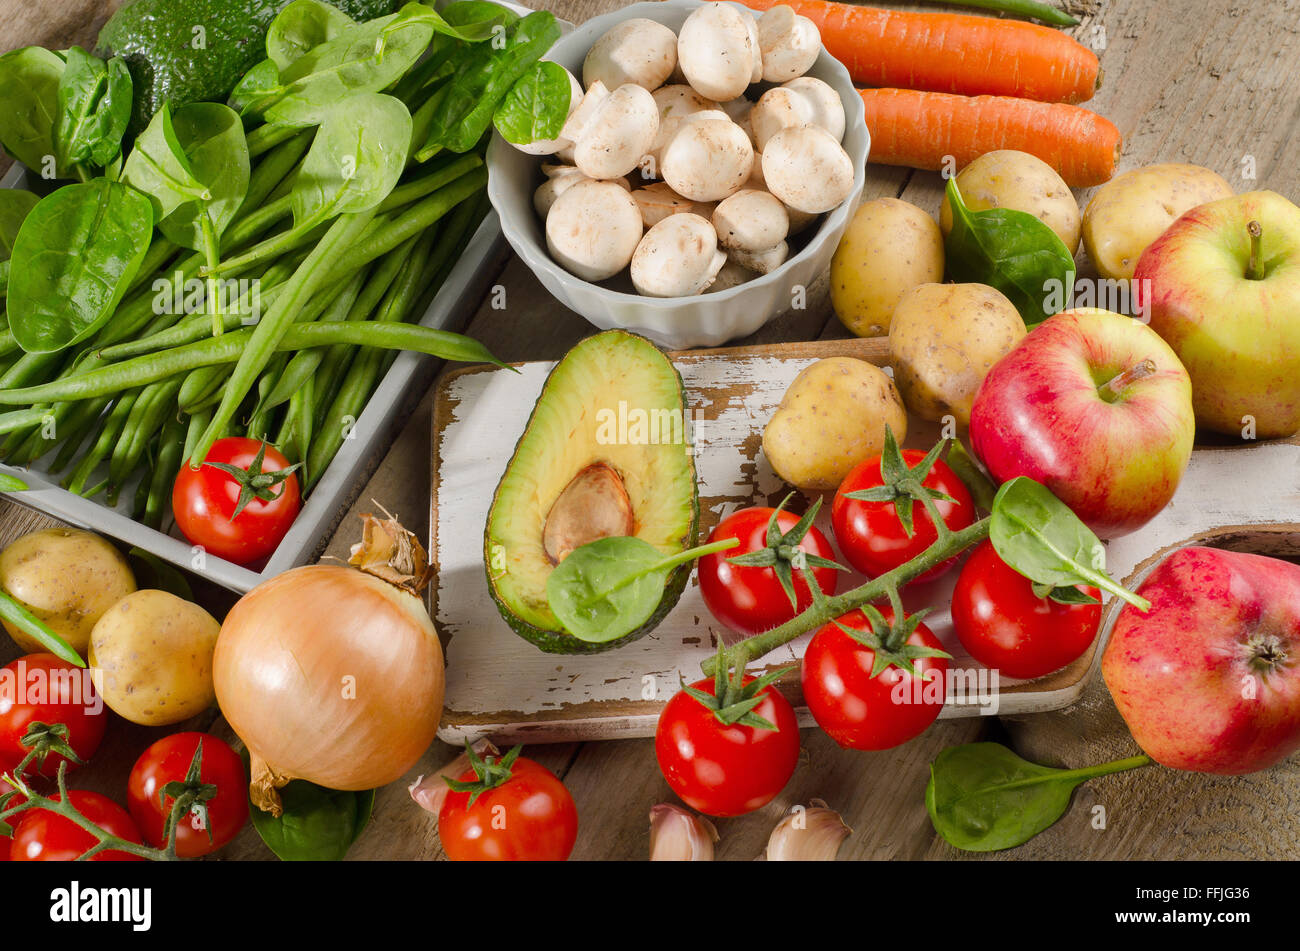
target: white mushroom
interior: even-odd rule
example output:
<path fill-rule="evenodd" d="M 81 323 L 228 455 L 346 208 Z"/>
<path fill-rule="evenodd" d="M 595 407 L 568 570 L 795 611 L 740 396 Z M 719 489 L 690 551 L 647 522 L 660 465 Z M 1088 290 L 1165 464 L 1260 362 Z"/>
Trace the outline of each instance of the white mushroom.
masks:
<path fill-rule="evenodd" d="M 626 175 L 637 167 L 652 145 L 658 129 L 658 113 L 651 93 L 639 85 L 628 83 L 619 87 L 602 101 L 590 121 L 575 138 L 575 165 L 592 179 L 610 179 Z"/>
<path fill-rule="evenodd" d="M 550 155 L 573 145 L 572 141 L 564 138 L 562 134 L 553 140 L 540 140 L 529 143 L 510 143 L 517 149 L 526 154 L 535 155 Z M 568 115 L 572 116 L 584 98 L 584 94 L 581 86 L 573 75 L 566 68 L 565 73 L 570 83 L 570 98 L 568 110 Z"/>
<path fill-rule="evenodd" d="M 765 149 L 768 141 L 776 134 L 786 128 L 795 128 L 813 124 L 813 111 L 810 103 L 797 92 L 779 86 L 766 91 L 749 114 L 755 145 L 760 152 Z"/>
<path fill-rule="evenodd" d="M 589 87 L 598 80 L 611 90 L 629 82 L 651 91 L 663 85 L 677 66 L 677 37 L 668 27 L 647 18 L 633 18 L 615 25 L 597 40 L 590 49 L 583 64 L 583 83 Z"/>
<path fill-rule="evenodd" d="M 728 259 L 716 276 L 713 283 L 706 289 L 705 293 L 713 293 L 729 289 L 754 279 L 756 273 Z"/>
<path fill-rule="evenodd" d="M 788 213 L 780 201 L 768 192 L 752 189 L 743 189 L 719 203 L 713 213 L 712 220 L 720 245 L 726 249 L 759 253 L 773 248 L 785 240 L 789 227 Z"/>
<path fill-rule="evenodd" d="M 582 99 L 572 111 L 561 130 L 560 137 L 569 142 L 576 142 L 591 123 L 601 106 L 610 94 L 608 89 L 602 82 L 598 81 L 591 84 Z"/>
<path fill-rule="evenodd" d="M 755 58 L 762 59 L 751 38 L 750 27 L 742 13 L 731 5 L 715 2 L 700 6 L 688 16 L 680 31 L 678 41 L 678 58 L 682 71 L 690 85 L 703 96 L 721 102 L 739 97 L 753 80 Z"/>
<path fill-rule="evenodd" d="M 775 247 L 761 252 L 753 253 L 737 249 L 727 250 L 728 260 L 746 269 L 761 274 L 768 274 L 784 263 L 788 256 L 789 250 L 787 243 L 783 240 Z"/>
<path fill-rule="evenodd" d="M 785 83 L 782 88 L 798 93 L 809 104 L 812 114 L 811 123 L 826 130 L 838 141 L 842 141 L 846 126 L 845 112 L 843 102 L 839 95 L 827 82 L 810 76 L 802 76 Z"/>
<path fill-rule="evenodd" d="M 747 10 L 740 11 L 749 33 L 751 49 L 753 50 L 752 60 L 753 60 L 750 79 L 751 84 L 760 82 L 763 78 L 763 63 L 758 25 L 757 20 L 753 14 Z"/>
<path fill-rule="evenodd" d="M 542 171 L 547 177 L 547 181 L 543 182 L 534 193 L 534 207 L 540 217 L 545 220 L 555 200 L 570 187 L 578 182 L 591 180 L 575 167 L 562 165 L 542 165 Z M 630 191 L 630 187 L 624 178 L 611 180 L 624 189 Z"/>
<path fill-rule="evenodd" d="M 645 228 L 650 228 L 669 216 L 675 214 L 691 213 L 707 218 L 713 215 L 715 207 L 713 203 L 694 202 L 676 193 L 666 183 L 658 182 L 642 188 L 634 189 L 631 194 L 640 209 Z"/>
<path fill-rule="evenodd" d="M 697 116 L 683 123 L 663 151 L 660 169 L 663 179 L 679 194 L 694 201 L 718 201 L 740 190 L 751 174 L 754 152 L 748 138 L 739 126 L 724 117 L 707 119 Z"/>
<path fill-rule="evenodd" d="M 584 181 L 567 188 L 554 202 L 546 219 L 547 246 L 553 258 L 571 274 L 588 281 L 602 281 L 617 274 L 629 264 L 644 232 L 640 212 L 629 192 L 614 182 Z"/>
<path fill-rule="evenodd" d="M 845 200 L 853 190 L 855 172 L 851 158 L 829 132 L 813 126 L 784 129 L 769 140 L 762 154 L 763 174 L 768 190 L 790 208 L 811 214 L 819 214 L 830 210 Z"/>
<path fill-rule="evenodd" d="M 647 231 L 636 248 L 631 261 L 631 278 L 636 289 L 641 295 L 657 297 L 678 297 L 699 294 L 707 288 L 726 261 L 726 254 L 718 249 L 716 234 L 711 224 L 699 215 L 689 214 L 670 215 Z"/>
<path fill-rule="evenodd" d="M 818 215 L 806 213 L 792 208 L 782 203 L 786 211 L 789 223 L 788 236 L 793 236 L 799 234 L 818 218 Z M 770 192 L 763 177 L 762 162 L 762 155 L 756 153 L 753 170 L 745 188 Z"/>
<path fill-rule="evenodd" d="M 663 148 L 676 132 L 683 118 L 719 110 L 719 104 L 698 95 L 689 85 L 678 84 L 660 87 L 652 93 L 658 110 L 658 129 L 649 153 L 651 164 L 642 170 L 649 173 L 646 177 L 658 177 Z"/>
<path fill-rule="evenodd" d="M 762 80 L 769 82 L 783 82 L 801 76 L 812 67 L 820 52 L 821 41 L 818 29 L 811 20 L 795 13 L 790 7 L 781 5 L 770 8 L 758 19 L 759 46 L 762 64 Z"/>

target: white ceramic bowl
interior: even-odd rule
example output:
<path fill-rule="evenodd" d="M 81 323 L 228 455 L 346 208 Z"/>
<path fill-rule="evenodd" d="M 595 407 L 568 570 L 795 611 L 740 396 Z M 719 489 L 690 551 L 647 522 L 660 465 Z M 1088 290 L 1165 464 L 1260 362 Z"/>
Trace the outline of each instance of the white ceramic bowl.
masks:
<path fill-rule="evenodd" d="M 532 194 L 543 178 L 539 166 L 552 158 L 526 155 L 494 133 L 487 155 L 489 175 L 488 193 L 507 241 L 554 297 L 601 329 L 621 328 L 640 333 L 671 349 L 714 346 L 754 332 L 775 315 L 789 309 L 797 288 L 807 288 L 825 271 L 862 193 L 870 139 L 865 123 L 863 104 L 844 67 L 823 49 L 808 75 L 824 80 L 839 94 L 845 106 L 846 128 L 843 144 L 856 170 L 853 191 L 843 203 L 822 217 L 816 230 L 799 251 L 775 271 L 727 290 L 682 298 L 651 298 L 587 282 L 567 272 L 548 255 L 543 226 L 532 205 Z M 703 4 L 692 0 L 638 3 L 592 19 L 560 39 L 547 56 L 580 77 L 583 60 L 593 43 L 615 24 L 636 17 L 649 18 L 678 32 L 689 13 Z"/>

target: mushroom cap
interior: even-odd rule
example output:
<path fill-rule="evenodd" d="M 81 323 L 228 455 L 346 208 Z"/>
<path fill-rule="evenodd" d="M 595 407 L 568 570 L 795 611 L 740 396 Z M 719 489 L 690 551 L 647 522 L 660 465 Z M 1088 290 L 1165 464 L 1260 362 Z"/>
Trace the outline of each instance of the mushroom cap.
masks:
<path fill-rule="evenodd" d="M 763 152 L 763 176 L 769 191 L 790 208 L 810 214 L 818 214 L 831 210 L 847 198 L 852 191 L 855 175 L 852 161 L 840 144 L 829 132 L 814 126 L 784 129 L 771 138 Z"/>
<path fill-rule="evenodd" d="M 747 135 L 737 125 L 724 117 L 713 118 L 697 116 L 683 123 L 663 151 L 660 167 L 663 179 L 679 194 L 696 202 L 718 201 L 740 190 L 751 175 L 754 152 Z"/>
<path fill-rule="evenodd" d="M 762 64 L 762 80 L 769 82 L 784 82 L 803 75 L 813 66 L 821 50 L 821 38 L 817 27 L 811 20 L 795 13 L 790 7 L 779 5 L 766 10 L 758 20 L 759 46 Z"/>
<path fill-rule="evenodd" d="M 598 112 L 601 106 L 610 94 L 609 89 L 599 80 L 590 85 L 585 94 L 575 108 L 571 110 L 570 114 L 561 130 L 560 137 L 568 142 L 573 143 L 580 139 Z"/>
<path fill-rule="evenodd" d="M 676 132 L 682 120 L 688 117 L 719 110 L 719 104 L 701 96 L 687 84 L 676 84 L 661 87 L 652 93 L 658 109 L 658 127 L 655 138 L 648 152 L 653 162 L 646 170 L 657 178 L 664 147 Z"/>
<path fill-rule="evenodd" d="M 810 107 L 812 116 L 812 124 L 824 129 L 839 141 L 843 140 L 846 127 L 846 120 L 843 102 L 838 93 L 829 84 L 818 78 L 809 76 L 802 76 L 785 83 L 782 88 L 798 93 Z"/>
<path fill-rule="evenodd" d="M 739 9 L 726 4 L 714 2 L 699 7 L 688 16 L 680 31 L 678 39 L 678 62 L 689 84 L 701 95 L 717 101 L 726 101 L 740 96 L 751 83 L 754 72 L 754 60 L 761 57 L 752 37 L 749 24 Z"/>
<path fill-rule="evenodd" d="M 743 189 L 719 203 L 713 213 L 712 220 L 720 245 L 729 250 L 738 250 L 756 253 L 771 249 L 785 240 L 789 227 L 788 214 L 783 204 L 768 192 L 755 189 Z"/>
<path fill-rule="evenodd" d="M 777 86 L 764 93 L 749 114 L 755 145 L 760 152 L 765 149 L 768 141 L 777 133 L 783 129 L 813 124 L 814 112 L 811 104 L 797 91 L 793 91 L 783 86 Z"/>
<path fill-rule="evenodd" d="M 529 143 L 516 144 L 511 142 L 514 147 L 525 154 L 536 155 L 548 155 L 553 154 L 573 145 L 572 141 L 564 138 L 562 133 L 557 138 L 550 140 L 539 140 Z M 572 116 L 584 98 L 583 89 L 574 75 L 565 68 L 565 73 L 570 82 L 570 98 L 568 116 Z M 569 119 L 566 115 L 566 126 Z"/>
<path fill-rule="evenodd" d="M 622 271 L 630 262 L 643 233 L 641 214 L 636 203 L 626 189 L 615 183 L 604 181 L 583 181 L 572 185 L 561 193 L 550 208 L 545 227 L 547 246 L 553 258 L 571 274 L 588 281 L 602 281 Z"/>
<path fill-rule="evenodd" d="M 777 246 L 758 252 L 751 252 L 739 249 L 731 249 L 726 252 L 729 261 L 758 274 L 768 274 L 783 264 L 788 257 L 789 251 L 788 243 L 781 241 Z"/>
<path fill-rule="evenodd" d="M 658 112 L 651 92 L 631 82 L 619 87 L 601 102 L 594 115 L 575 141 L 575 165 L 591 178 L 610 179 L 625 175 L 634 170 L 651 148 L 658 130 Z"/>
<path fill-rule="evenodd" d="M 673 73 L 677 64 L 677 37 L 667 26 L 646 18 L 632 18 L 615 25 L 592 44 L 583 64 L 583 83 L 588 86 L 598 80 L 611 90 L 630 82 L 652 91 L 662 85 Z"/>
<path fill-rule="evenodd" d="M 750 80 L 751 84 L 761 82 L 763 78 L 763 64 L 757 20 L 750 10 L 740 10 L 740 14 L 746 25 L 750 38 L 751 49 L 753 53 L 752 58 L 752 66 Z"/>
<path fill-rule="evenodd" d="M 637 291 L 644 296 L 665 297 L 688 296 L 701 293 L 707 288 L 726 261 L 726 255 L 717 248 L 717 237 L 712 225 L 700 215 L 685 213 L 669 216 L 647 231 L 637 246 L 631 262 L 631 278 Z"/>
<path fill-rule="evenodd" d="M 534 207 L 540 217 L 545 220 L 556 199 L 571 186 L 583 181 L 592 180 L 578 169 L 572 166 L 544 164 L 542 170 L 547 179 L 535 190 L 533 201 Z M 625 179 L 619 178 L 611 182 L 628 191 L 632 190 Z"/>
<path fill-rule="evenodd" d="M 694 202 L 676 193 L 665 182 L 657 182 L 641 188 L 634 189 L 631 193 L 641 211 L 643 222 L 646 228 L 652 227 L 667 217 L 674 214 L 691 213 L 708 218 L 712 216 L 715 208 L 713 203 Z"/>

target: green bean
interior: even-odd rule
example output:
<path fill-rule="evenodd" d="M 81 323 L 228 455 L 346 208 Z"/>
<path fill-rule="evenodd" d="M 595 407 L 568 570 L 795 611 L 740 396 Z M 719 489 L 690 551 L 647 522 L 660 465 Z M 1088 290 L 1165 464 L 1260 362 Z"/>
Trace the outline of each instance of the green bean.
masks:
<path fill-rule="evenodd" d="M 249 132 L 247 136 L 247 142 L 250 158 L 256 157 L 287 141 L 301 132 L 301 128 L 273 123 L 267 123 Z"/>
<path fill-rule="evenodd" d="M 86 436 L 99 420 L 104 411 L 112 401 L 112 397 L 101 397 L 77 402 L 71 418 L 60 426 L 59 431 L 68 433 L 63 438 L 63 443 L 59 453 L 49 467 L 49 471 L 54 474 L 60 473 L 72 463 Z M 59 404 L 61 408 L 68 404 Z"/>
<path fill-rule="evenodd" d="M 19 346 L 10 329 L 6 326 L 3 330 L 0 330 L 0 355 L 5 356 L 19 351 Z"/>
<path fill-rule="evenodd" d="M 155 234 L 143 260 L 132 281 L 128 284 L 127 293 L 131 292 L 144 283 L 157 271 L 163 268 L 181 248 L 159 234 Z"/>
<path fill-rule="evenodd" d="M 302 129 L 297 134 L 276 146 L 252 170 L 244 199 L 235 215 L 236 219 L 260 207 L 276 187 L 294 172 L 314 137 L 314 129 Z"/>
<path fill-rule="evenodd" d="M 174 407 L 176 394 L 182 382 L 182 378 L 178 376 L 146 386 L 137 401 L 110 456 L 108 497 L 112 506 L 116 504 L 117 492 L 141 457 L 149 442 L 158 431 L 165 416 Z"/>
<path fill-rule="evenodd" d="M 18 410 L 0 414 L 0 433 L 8 433 L 34 425 L 40 425 L 47 411 L 38 407 L 33 409 Z"/>
<path fill-rule="evenodd" d="M 141 391 L 137 389 L 123 394 L 115 403 L 106 418 L 97 440 L 83 457 L 65 482 L 64 487 L 75 494 L 81 494 L 86 481 L 114 445 Z"/>
<path fill-rule="evenodd" d="M 304 230 L 291 226 L 268 237 L 237 255 L 220 261 L 216 266 L 204 266 L 200 272 L 207 277 L 218 276 L 228 278 L 244 273 L 259 262 L 300 249 L 316 245 L 321 241 L 329 226 L 327 222 L 318 224 Z"/>
<path fill-rule="evenodd" d="M 170 500 L 172 484 L 181 464 L 187 426 L 176 418 L 171 418 L 160 435 L 158 452 L 151 479 L 140 481 L 149 485 L 142 520 L 146 526 L 161 530 L 165 507 Z"/>
<path fill-rule="evenodd" d="M 189 372 L 177 395 L 177 404 L 182 413 L 189 413 L 193 407 L 199 404 L 217 391 L 228 372 L 228 365 L 213 365 L 194 369 Z"/>
<path fill-rule="evenodd" d="M 155 471 L 152 465 L 148 460 L 148 452 L 146 452 L 144 470 L 137 482 L 131 509 L 131 520 L 136 521 L 141 521 L 148 498 L 149 488 L 151 487 Z"/>
<path fill-rule="evenodd" d="M 400 208 L 426 196 L 440 188 L 444 187 L 465 174 L 484 165 L 482 157 L 474 153 L 453 157 L 453 159 L 430 170 L 428 174 L 397 186 L 390 193 L 378 206 L 377 213 L 381 214 Z"/>
<path fill-rule="evenodd" d="M 198 440 L 210 422 L 212 414 L 211 410 L 203 409 L 191 413 L 187 422 L 183 451 L 181 456 L 182 460 L 189 459 L 192 455 L 192 451 Z"/>
<path fill-rule="evenodd" d="M 287 355 L 276 353 L 269 361 L 265 370 L 258 378 L 256 386 L 257 401 L 249 417 L 244 434 L 253 439 L 265 440 L 269 438 L 271 411 L 265 405 L 265 398 L 282 371 Z"/>
<path fill-rule="evenodd" d="M 1040 20 L 1045 23 L 1063 27 L 1077 26 L 1080 21 L 1063 10 L 1035 0 L 948 0 L 955 5 L 987 9 Z"/>

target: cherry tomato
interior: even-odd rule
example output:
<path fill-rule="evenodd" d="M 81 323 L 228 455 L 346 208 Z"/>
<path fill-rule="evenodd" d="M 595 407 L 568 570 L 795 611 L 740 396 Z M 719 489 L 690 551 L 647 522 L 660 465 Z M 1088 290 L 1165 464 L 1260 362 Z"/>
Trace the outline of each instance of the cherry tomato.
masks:
<path fill-rule="evenodd" d="M 150 845 L 161 849 L 165 845 L 166 824 L 175 799 L 160 795 L 168 783 L 184 781 L 200 741 L 203 745 L 199 782 L 216 786 L 216 795 L 205 802 L 207 813 L 206 825 L 194 810 L 179 820 L 176 832 L 178 856 L 185 858 L 197 857 L 215 852 L 233 840 L 248 819 L 247 780 L 241 759 L 225 742 L 215 736 L 185 731 L 154 742 L 137 760 L 128 779 L 128 805 L 131 815 Z"/>
<path fill-rule="evenodd" d="M 935 542 L 937 535 L 928 513 L 919 501 L 913 504 L 913 535 L 908 536 L 898 516 L 895 502 L 866 501 L 847 498 L 847 494 L 883 485 L 879 456 L 861 463 L 849 472 L 838 489 L 832 507 L 832 527 L 839 548 L 852 566 L 869 577 L 877 577 L 912 559 Z M 921 483 L 924 487 L 945 493 L 956 501 L 935 500 L 937 510 L 949 528 L 957 531 L 975 522 L 976 510 L 968 489 L 943 460 L 937 460 Z M 956 562 L 954 558 L 925 573 L 916 580 L 928 581 L 944 573 Z M 902 450 L 903 461 L 911 469 L 926 455 L 918 450 Z"/>
<path fill-rule="evenodd" d="M 202 466 L 193 470 L 188 463 L 182 466 L 173 487 L 172 504 L 177 526 L 189 541 L 220 557 L 242 565 L 258 562 L 274 552 L 302 508 L 297 473 L 291 472 L 276 484 L 260 488 L 262 495 L 253 495 L 236 515 L 236 510 L 241 499 L 241 483 L 231 472 L 208 463 L 232 466 L 250 472 L 250 477 L 280 473 L 290 468 L 290 463 L 280 452 L 258 440 L 242 437 L 228 437 L 215 441 Z M 259 453 L 264 451 L 264 459 L 258 460 Z"/>
<path fill-rule="evenodd" d="M 101 698 L 96 691 L 88 670 L 76 667 L 52 654 L 38 653 L 27 655 L 9 663 L 0 672 L 0 770 L 11 773 L 29 752 L 22 742 L 33 722 L 40 722 L 50 726 L 63 723 L 68 729 L 67 743 L 82 760 L 89 760 L 97 751 L 104 736 L 107 723 L 107 711 Z M 34 760 L 25 771 L 29 775 L 55 776 L 60 763 L 67 762 L 69 772 L 77 768 L 77 763 L 51 752 L 40 765 Z"/>
<path fill-rule="evenodd" d="M 655 736 L 655 748 L 659 766 L 670 787 L 687 805 L 700 812 L 717 817 L 738 816 L 758 809 L 778 795 L 792 776 L 798 760 L 800 744 L 797 721 L 791 704 L 770 684 L 759 691 L 763 699 L 751 711 L 777 728 L 773 730 L 741 724 L 723 724 L 711 709 L 683 690 L 673 696 L 661 712 Z M 712 678 L 697 681 L 692 687 L 715 697 L 715 682 Z M 746 677 L 742 683 L 751 684 L 754 678 Z"/>
<path fill-rule="evenodd" d="M 975 660 L 1012 678 L 1033 679 L 1054 672 L 1081 656 L 1093 642 L 1101 620 L 1101 604 L 1066 604 L 1034 594 L 1032 582 L 1014 570 L 999 557 L 991 542 L 986 540 L 976 547 L 962 569 L 953 592 L 952 621 L 961 643 Z M 1079 589 L 1096 600 L 1101 596 L 1097 588 L 1084 586 Z"/>
<path fill-rule="evenodd" d="M 572 852 L 577 837 L 578 815 L 573 798 L 559 778 L 537 762 L 521 757 L 510 766 L 510 776 L 502 784 L 483 791 L 470 803 L 471 793 L 450 790 L 439 812 L 439 834 L 444 850 L 450 859 L 457 861 L 565 861 Z M 458 778 L 471 783 L 478 777 L 474 769 L 469 769 Z"/>
<path fill-rule="evenodd" d="M 698 559 L 698 575 L 703 601 L 718 621 L 735 631 L 751 634 L 768 630 L 789 620 L 813 602 L 803 570 L 791 570 L 798 604 L 796 612 L 773 567 L 731 565 L 727 559 L 768 548 L 766 538 L 769 521 L 775 509 L 768 507 L 750 507 L 736 512 L 724 519 L 710 535 L 709 542 L 737 538 L 741 545 L 726 551 L 708 554 Z M 832 560 L 835 556 L 829 542 L 820 530 L 812 526 L 796 546 L 806 554 Z M 828 567 L 810 567 L 820 589 L 829 595 L 836 591 L 839 571 Z M 777 525 L 782 533 L 790 532 L 800 520 L 799 515 L 781 510 L 777 516 Z"/>
<path fill-rule="evenodd" d="M 924 732 L 938 715 L 944 704 L 947 661 L 944 657 L 916 657 L 911 660 L 919 676 L 915 677 L 900 666 L 890 665 L 872 678 L 876 652 L 832 623 L 821 628 L 810 642 L 802 660 L 802 684 L 805 701 L 819 726 L 842 747 L 861 750 L 880 750 L 892 748 Z M 924 623 L 919 623 L 906 643 L 917 648 L 942 649 L 941 643 Z M 860 610 L 838 618 L 839 623 L 856 630 L 871 631 L 869 620 Z M 880 613 L 891 624 L 894 616 L 890 608 L 883 608 Z"/>
<path fill-rule="evenodd" d="M 13 861 L 71 861 L 84 854 L 98 842 L 92 835 L 70 820 L 45 809 L 34 808 L 18 814 L 10 855 Z M 100 794 L 84 790 L 70 790 L 68 794 L 72 804 L 85 818 L 119 838 L 143 845 L 139 831 L 128 812 L 115 802 Z M 123 851 L 109 850 L 97 854 L 90 861 L 142 861 L 141 857 Z"/>

